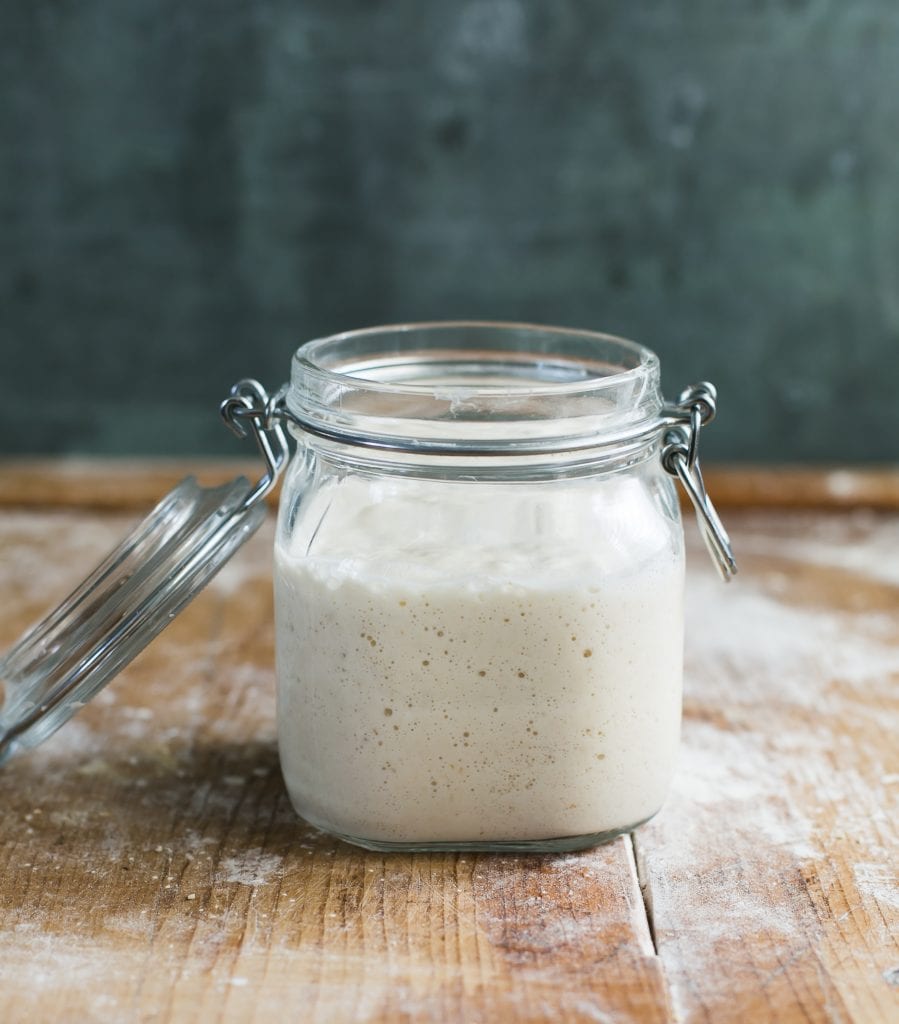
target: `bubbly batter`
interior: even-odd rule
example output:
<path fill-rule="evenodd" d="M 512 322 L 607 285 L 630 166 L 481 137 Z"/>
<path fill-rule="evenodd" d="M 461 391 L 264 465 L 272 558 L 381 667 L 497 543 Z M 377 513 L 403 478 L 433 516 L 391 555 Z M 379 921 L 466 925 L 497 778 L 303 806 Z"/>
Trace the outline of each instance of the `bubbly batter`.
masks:
<path fill-rule="evenodd" d="M 522 841 L 605 833 L 637 824 L 659 810 L 672 775 L 679 736 L 681 699 L 683 551 L 672 549 L 668 525 L 640 482 L 621 475 L 604 483 L 572 481 L 520 484 L 345 480 L 321 489 L 302 518 L 312 525 L 276 543 L 276 594 L 280 756 L 288 791 L 297 810 L 312 823 L 345 837 L 391 843 Z"/>

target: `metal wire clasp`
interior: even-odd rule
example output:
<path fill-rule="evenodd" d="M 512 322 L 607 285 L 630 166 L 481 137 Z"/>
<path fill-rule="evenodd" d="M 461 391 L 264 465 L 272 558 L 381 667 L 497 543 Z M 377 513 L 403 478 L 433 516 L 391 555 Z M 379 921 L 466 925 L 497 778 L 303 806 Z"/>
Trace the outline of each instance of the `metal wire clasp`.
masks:
<path fill-rule="evenodd" d="M 244 501 L 244 508 L 252 507 L 266 496 L 274 487 L 289 456 L 289 450 L 286 433 L 280 422 L 282 412 L 284 387 L 271 396 L 257 380 L 243 379 L 232 387 L 229 396 L 220 404 L 220 412 L 226 424 L 236 436 L 243 438 L 252 435 L 266 465 L 266 471 Z"/>
<path fill-rule="evenodd" d="M 701 428 L 715 418 L 717 391 L 709 382 L 702 382 L 684 389 L 675 405 L 665 408 L 664 415 L 668 420 L 681 420 L 664 432 L 661 459 L 663 468 L 681 481 L 695 509 L 699 529 L 711 557 L 723 581 L 729 581 L 738 571 L 728 535 L 707 493 L 701 473 L 699 458 L 699 440 Z"/>

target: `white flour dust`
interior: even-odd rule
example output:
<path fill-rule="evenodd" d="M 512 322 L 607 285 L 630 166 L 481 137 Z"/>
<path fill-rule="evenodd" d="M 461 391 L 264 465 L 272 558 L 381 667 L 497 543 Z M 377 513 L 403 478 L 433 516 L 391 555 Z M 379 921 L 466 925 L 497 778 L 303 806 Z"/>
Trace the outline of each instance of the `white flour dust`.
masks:
<path fill-rule="evenodd" d="M 899 869 L 894 865 L 883 863 L 860 862 L 854 865 L 853 870 L 856 886 L 860 892 L 871 897 L 879 903 L 899 910 Z"/>
<path fill-rule="evenodd" d="M 266 852 L 258 848 L 249 848 L 239 854 L 222 860 L 217 875 L 217 881 L 235 883 L 255 887 L 265 885 L 278 876 L 283 865 L 283 858 L 278 855 Z"/>

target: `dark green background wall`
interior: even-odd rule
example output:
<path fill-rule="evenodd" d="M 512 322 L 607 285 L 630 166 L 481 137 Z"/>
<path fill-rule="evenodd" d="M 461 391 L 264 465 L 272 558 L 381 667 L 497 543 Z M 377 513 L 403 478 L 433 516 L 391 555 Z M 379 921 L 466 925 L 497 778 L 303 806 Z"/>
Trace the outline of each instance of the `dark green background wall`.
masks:
<path fill-rule="evenodd" d="M 0 451 L 245 453 L 218 422 L 216 405 L 234 379 L 249 373 L 277 385 L 297 343 L 326 332 L 404 319 L 466 317 L 533 320 L 609 330 L 641 340 L 661 353 L 668 393 L 703 376 L 719 384 L 722 416 L 708 436 L 710 456 L 747 460 L 882 460 L 899 458 L 899 10 L 896 0 L 453 0 L 0 0 Z"/>

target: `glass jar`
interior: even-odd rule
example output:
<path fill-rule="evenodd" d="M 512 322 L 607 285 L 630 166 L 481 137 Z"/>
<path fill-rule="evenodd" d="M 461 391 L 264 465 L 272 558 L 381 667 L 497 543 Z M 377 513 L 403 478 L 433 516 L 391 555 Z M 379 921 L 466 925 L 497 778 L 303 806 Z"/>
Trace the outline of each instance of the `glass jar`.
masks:
<path fill-rule="evenodd" d="M 300 446 L 284 481 L 274 552 L 279 749 L 285 781 L 294 807 L 306 820 L 352 843 L 373 849 L 569 850 L 601 843 L 644 822 L 660 809 L 673 773 L 679 737 L 683 651 L 684 538 L 676 492 L 661 459 L 659 364 L 654 353 L 630 342 L 594 333 L 513 325 L 465 323 L 382 328 L 345 334 L 306 344 L 296 354 L 285 402 Z"/>
<path fill-rule="evenodd" d="M 256 381 L 241 381 L 221 408 L 236 433 L 254 436 L 269 471 L 255 484 L 241 477 L 213 490 L 183 480 L 64 603 L 0 659 L 0 761 L 49 737 L 160 632 L 265 518 L 265 501 L 289 457 L 285 423 L 298 442 L 282 491 L 275 550 L 276 659 L 279 749 L 287 789 L 298 812 L 312 823 L 355 844 L 378 850 L 570 850 L 603 842 L 651 818 L 663 802 L 676 759 L 681 709 L 684 553 L 681 519 L 672 477 L 679 477 L 694 505 L 710 551 L 725 579 L 736 571 L 729 544 L 703 486 L 698 457 L 699 430 L 715 415 L 715 389 L 705 383 L 686 390 L 674 406 L 660 398 L 658 358 L 640 345 L 589 331 L 469 322 L 375 328 L 304 344 L 294 356 L 290 383 L 270 397 Z"/>

